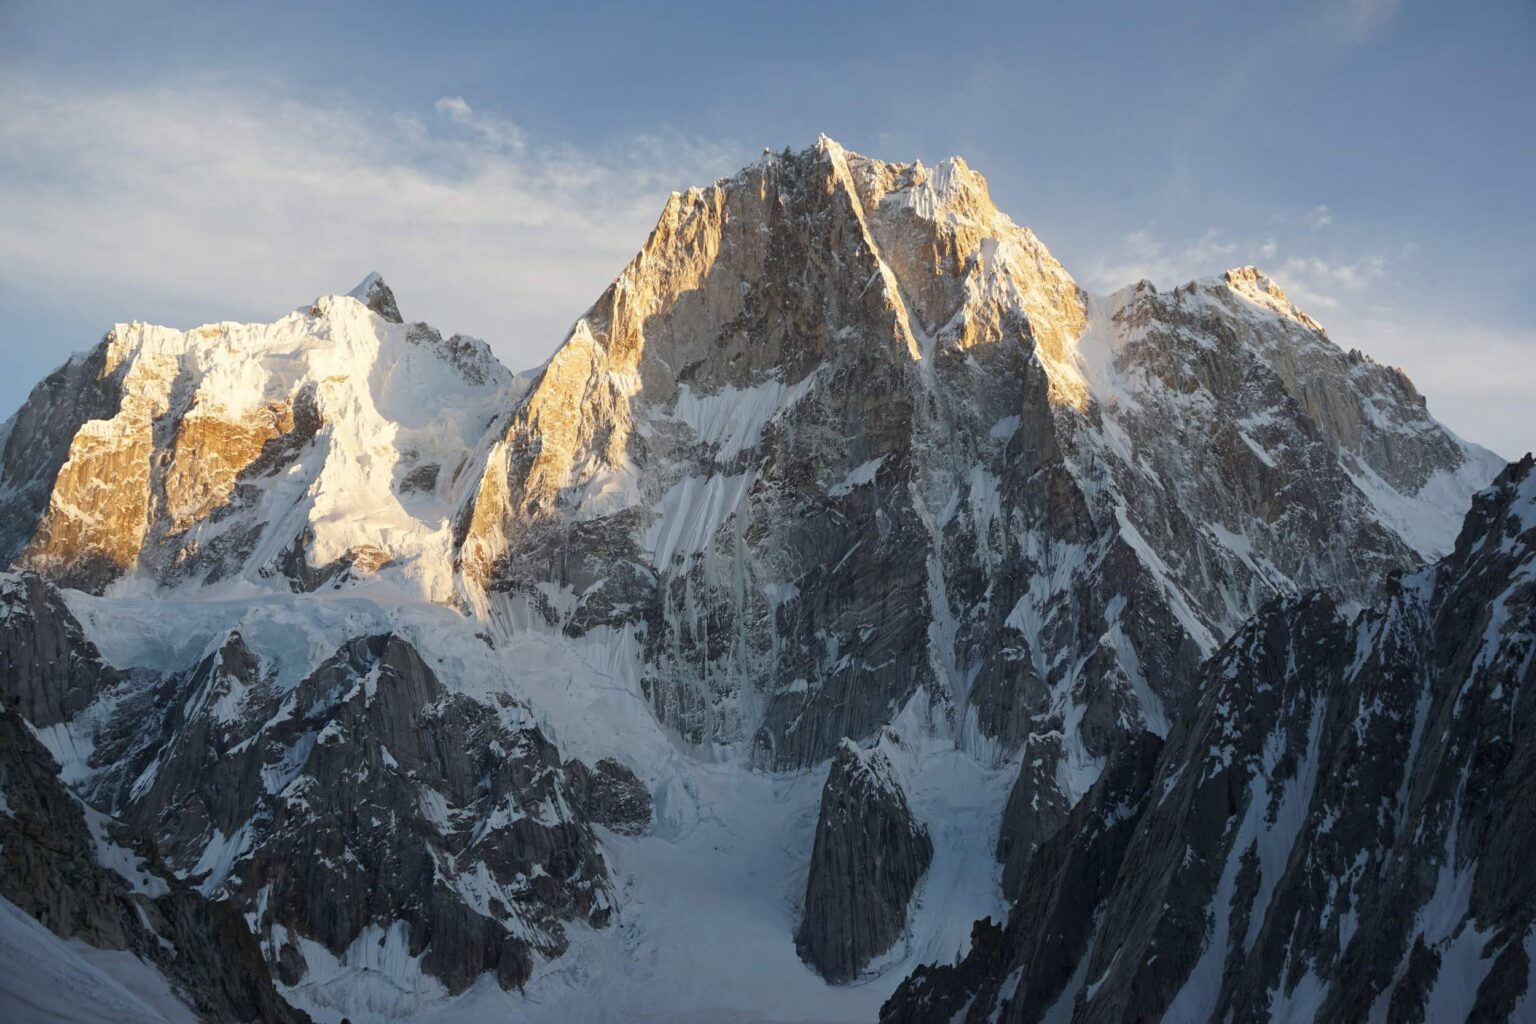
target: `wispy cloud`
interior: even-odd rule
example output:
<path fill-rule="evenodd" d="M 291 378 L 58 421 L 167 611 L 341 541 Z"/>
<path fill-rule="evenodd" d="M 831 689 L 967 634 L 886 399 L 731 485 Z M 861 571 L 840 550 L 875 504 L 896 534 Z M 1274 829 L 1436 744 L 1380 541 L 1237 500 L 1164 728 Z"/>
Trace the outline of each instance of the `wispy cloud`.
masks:
<path fill-rule="evenodd" d="M 1305 222 L 1310 230 L 1317 231 L 1330 226 L 1333 222 L 1333 213 L 1327 205 L 1317 205 L 1306 214 Z"/>
<path fill-rule="evenodd" d="M 1361 293 L 1371 285 L 1384 279 L 1388 264 L 1383 257 L 1371 255 L 1348 261 L 1330 260 L 1315 256 L 1292 256 L 1282 261 L 1274 271 L 1274 275 L 1300 304 L 1326 310 L 1336 309 L 1341 305 L 1340 293 Z"/>
<path fill-rule="evenodd" d="M 1355 40 L 1362 40 L 1371 37 L 1387 25 L 1397 14 L 1401 6 L 1401 0 L 1348 0 L 1344 6 L 1344 23 Z"/>
<path fill-rule="evenodd" d="M 1386 278 L 1389 263 L 1383 255 L 1367 254 L 1345 259 L 1287 250 L 1277 238 L 1235 238 L 1213 227 L 1196 236 L 1166 240 L 1149 229 L 1137 230 L 1106 250 L 1107 255 L 1086 267 L 1083 282 L 1096 291 L 1109 292 L 1144 278 L 1164 288 L 1197 278 L 1214 275 L 1234 266 L 1259 263 L 1281 283 L 1297 302 L 1318 312 L 1339 308 L 1342 294 L 1357 297 Z M 1308 228 L 1331 219 L 1326 206 L 1310 210 L 1301 220 Z"/>
<path fill-rule="evenodd" d="M 710 180 L 744 162 L 733 145 L 682 135 L 639 135 L 594 151 L 530 140 L 512 119 L 478 110 L 462 97 L 443 97 L 431 111 L 381 117 L 344 104 L 323 105 L 204 80 L 164 87 L 85 92 L 59 84 L 10 76 L 0 83 L 0 265 L 7 266 L 8 284 L 40 302 L 99 305 L 104 321 L 216 308 L 228 316 L 274 316 L 323 292 L 345 290 L 370 269 L 380 270 L 395 285 L 406 315 L 484 335 L 514 364 L 538 361 L 639 247 L 670 191 Z"/>
<path fill-rule="evenodd" d="M 1194 238 L 1170 243 L 1160 238 L 1150 229 L 1138 230 L 1125 237 L 1120 244 L 1109 248 L 1105 255 L 1088 266 L 1083 273 L 1084 283 L 1096 291 L 1108 292 L 1143 279 L 1166 286 L 1217 273 L 1239 263 L 1252 261 L 1253 254 L 1262 252 L 1267 244 L 1273 252 L 1273 241 L 1256 246 L 1246 246 L 1226 237 L 1222 231 L 1212 228 Z"/>

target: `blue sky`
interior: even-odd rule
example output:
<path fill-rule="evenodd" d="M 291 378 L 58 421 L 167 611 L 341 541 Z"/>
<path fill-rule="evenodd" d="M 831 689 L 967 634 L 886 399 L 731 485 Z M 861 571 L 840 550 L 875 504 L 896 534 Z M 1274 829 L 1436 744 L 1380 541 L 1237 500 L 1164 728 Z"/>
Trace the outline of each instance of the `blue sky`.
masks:
<path fill-rule="evenodd" d="M 0 0 L 0 416 L 15 408 L 42 373 L 122 319 L 186 326 L 218 319 L 269 319 L 379 269 L 395 288 L 407 316 L 486 338 L 514 368 L 539 363 L 643 240 L 668 193 L 730 172 L 769 148 L 809 146 L 820 131 L 875 157 L 930 162 L 958 153 L 989 178 L 998 205 L 1038 234 L 1086 287 L 1103 292 L 1145 276 L 1162 286 L 1250 262 L 1265 268 L 1341 343 L 1407 369 L 1446 423 L 1509 457 L 1536 445 L 1536 132 L 1536 7 L 1527 0 L 1341 0 L 1325 3 L 837 4 L 128 4 Z"/>

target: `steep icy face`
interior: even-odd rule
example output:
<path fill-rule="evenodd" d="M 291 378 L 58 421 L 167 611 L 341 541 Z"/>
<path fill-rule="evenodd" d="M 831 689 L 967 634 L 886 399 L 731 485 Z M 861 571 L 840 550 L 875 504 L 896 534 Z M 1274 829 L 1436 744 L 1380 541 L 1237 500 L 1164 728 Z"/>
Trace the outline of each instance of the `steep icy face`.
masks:
<path fill-rule="evenodd" d="M 604 628 L 634 636 L 643 649 L 645 690 L 661 718 L 689 742 L 719 749 L 749 744 L 756 763 L 792 768 L 828 758 L 844 736 L 869 737 L 913 698 L 939 702 L 968 750 L 1003 759 L 1033 735 L 1057 752 L 1046 774 L 1066 805 L 1083 794 L 1117 736 L 1147 726 L 1160 733 L 1200 659 L 1272 593 L 1325 585 L 1353 603 L 1370 597 L 1383 575 L 1447 544 L 1466 497 L 1497 470 L 1487 455 L 1447 435 L 1400 376 L 1340 352 L 1254 271 L 1160 295 L 1144 287 L 1103 302 L 1086 296 L 1036 239 L 993 207 L 982 179 L 957 159 L 932 168 L 867 160 L 825 139 L 810 151 L 772 156 L 711 188 L 674 196 L 646 247 L 574 329 L 512 418 L 460 523 L 467 601 L 503 629 L 538 617 L 573 637 Z"/>
<path fill-rule="evenodd" d="M 86 806 L 58 780 L 58 766 L 8 701 L 0 710 L 0 968 L 0 1006 L 19 1019 L 107 1019 L 301 1022 L 310 1018 L 292 1008 L 276 993 L 254 940 L 234 908 L 210 902 L 165 869 L 145 836 Z M 166 1001 L 158 1007 L 121 986 L 120 977 L 160 989 Z M 29 929 L 22 914 L 31 914 L 43 927 Z"/>
<path fill-rule="evenodd" d="M 481 343 L 457 337 L 445 340 L 425 324 L 401 324 L 392 295 L 375 274 L 359 298 L 330 296 L 271 325 L 217 324 L 183 332 L 141 324 L 118 325 L 90 355 L 76 359 L 39 387 L 12 423 L 0 459 L 0 496 L 8 511 L 6 544 L 19 564 L 61 582 L 97 592 L 126 575 L 170 587 L 236 579 L 307 590 L 387 569 L 430 600 L 452 598 L 451 522 L 461 488 L 475 479 L 482 435 L 515 395 L 514 381 Z M 57 393 L 75 389 L 72 400 L 56 401 Z"/>
<path fill-rule="evenodd" d="M 1531 1012 L 1530 955 L 1536 944 L 1536 877 L 1528 856 L 1532 788 L 1536 783 L 1536 510 L 1536 464 L 1527 456 L 1478 496 L 1452 552 L 1440 563 L 1393 582 L 1385 599 L 1350 622 L 1321 594 L 1273 602 L 1233 637 L 1203 670 L 1193 704 L 1172 730 L 1155 773 L 1115 809 L 1070 822 L 1027 863 L 1010 923 L 958 968 L 919 971 L 887 1006 L 882 1018 L 906 1021 L 937 1005 L 963 1011 L 967 1020 L 1035 1021 L 1049 1010 L 1072 1021 L 1193 1020 L 1519 1020 Z M 1083 894 L 1075 912 L 1092 930 L 1064 959 L 1037 954 L 1039 907 L 1030 895 L 1065 856 L 1067 878 L 1109 870 L 1114 883 Z M 1134 822 L 1134 835 L 1107 860 L 1091 834 L 1117 820 Z"/>
<path fill-rule="evenodd" d="M 1262 593 L 1323 583 L 1348 602 L 1365 602 L 1390 570 L 1446 554 L 1466 511 L 1469 494 L 1495 476 L 1503 462 L 1491 453 L 1461 441 L 1428 416 L 1424 400 L 1402 373 L 1335 347 L 1315 322 L 1291 305 L 1277 286 L 1251 266 L 1161 293 L 1145 282 L 1096 304 L 1079 351 L 1085 374 L 1101 401 L 1115 482 L 1140 533 L 1159 551 L 1179 551 L 1193 545 L 1179 533 L 1192 527 L 1231 579 L 1227 585 L 1203 565 L 1169 560 L 1172 573 L 1207 617 L 1230 628 L 1232 586 Z M 1193 523 L 1170 522 L 1158 504 L 1188 511 Z"/>

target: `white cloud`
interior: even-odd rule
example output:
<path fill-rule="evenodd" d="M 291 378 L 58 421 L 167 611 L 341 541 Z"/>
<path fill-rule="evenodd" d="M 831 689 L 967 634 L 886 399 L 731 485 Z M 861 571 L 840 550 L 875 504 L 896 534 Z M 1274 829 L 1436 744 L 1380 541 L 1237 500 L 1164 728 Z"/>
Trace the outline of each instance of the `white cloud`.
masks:
<path fill-rule="evenodd" d="M 478 111 L 461 97 L 444 97 L 429 116 L 380 116 L 343 104 L 323 105 L 204 80 L 165 87 L 90 92 L 13 75 L 0 78 L 0 266 L 8 267 L 6 285 L 42 307 L 82 309 L 102 322 L 151 317 L 186 326 L 208 316 L 272 318 L 325 292 L 345 291 L 369 270 L 379 269 L 394 286 L 406 316 L 486 337 L 514 367 L 542 360 L 642 243 L 672 190 L 706 182 L 746 161 L 733 146 L 682 136 L 637 136 L 599 150 L 527 143 L 515 122 Z"/>
<path fill-rule="evenodd" d="M 1333 213 L 1327 205 L 1317 205 L 1306 214 L 1305 221 L 1310 230 L 1317 231 L 1327 227 L 1333 223 Z"/>
<path fill-rule="evenodd" d="M 1387 262 L 1380 256 L 1367 256 L 1346 262 L 1332 261 L 1318 257 L 1292 256 L 1283 261 L 1274 271 L 1274 275 L 1298 305 L 1324 309 L 1334 309 L 1340 306 L 1339 292 L 1359 293 L 1385 278 Z"/>
<path fill-rule="evenodd" d="M 433 106 L 436 111 L 449 117 L 452 121 L 469 129 L 490 146 L 503 147 L 521 154 L 525 147 L 522 130 L 511 120 L 477 113 L 461 96 L 439 98 Z"/>
<path fill-rule="evenodd" d="M 439 112 L 446 114 L 455 120 L 462 122 L 467 121 L 472 117 L 473 111 L 469 104 L 461 97 L 444 97 L 437 100 L 433 107 Z"/>
<path fill-rule="evenodd" d="M 1409 317 L 1389 310 L 1354 319 L 1346 307 L 1332 321 L 1330 335 L 1344 347 L 1362 349 L 1380 362 L 1402 367 L 1425 394 L 1431 414 L 1465 437 L 1489 447 L 1505 458 L 1514 459 L 1536 448 L 1536 432 L 1530 412 L 1529 382 L 1536 379 L 1536 330 L 1472 324 L 1429 315 Z"/>
<path fill-rule="evenodd" d="M 1396 15 L 1401 5 L 1401 0 L 1347 0 L 1345 7 L 1348 30 L 1356 40 L 1364 40 L 1384 28 Z"/>
<path fill-rule="evenodd" d="M 1081 276 L 1084 284 L 1101 293 L 1113 291 L 1142 279 L 1148 280 L 1160 287 L 1172 287 L 1200 277 L 1212 276 L 1231 268 L 1255 262 L 1256 257 L 1270 258 L 1279 249 L 1273 238 L 1259 243 L 1232 240 L 1219 229 L 1211 228 L 1194 238 L 1172 243 L 1161 240 L 1148 229 L 1138 230 L 1125 237 L 1118 246 L 1109 248 L 1106 257 L 1095 260 L 1085 268 Z"/>

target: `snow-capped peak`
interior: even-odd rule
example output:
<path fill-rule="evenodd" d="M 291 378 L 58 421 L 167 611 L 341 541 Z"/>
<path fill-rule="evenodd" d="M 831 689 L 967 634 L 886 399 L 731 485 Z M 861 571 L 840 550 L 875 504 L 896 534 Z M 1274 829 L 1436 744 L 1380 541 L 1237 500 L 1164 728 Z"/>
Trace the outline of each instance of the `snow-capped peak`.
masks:
<path fill-rule="evenodd" d="M 1322 325 L 1294 305 L 1276 281 L 1256 267 L 1250 265 L 1231 269 L 1216 278 L 1204 279 L 1196 283 L 1208 289 L 1217 288 L 1226 288 L 1265 309 L 1298 322 L 1320 333 L 1327 334 Z"/>
<path fill-rule="evenodd" d="M 348 296 L 361 302 L 371 310 L 390 322 L 397 323 L 403 322 L 394 294 L 377 271 L 368 273 L 359 284 L 349 292 Z"/>

